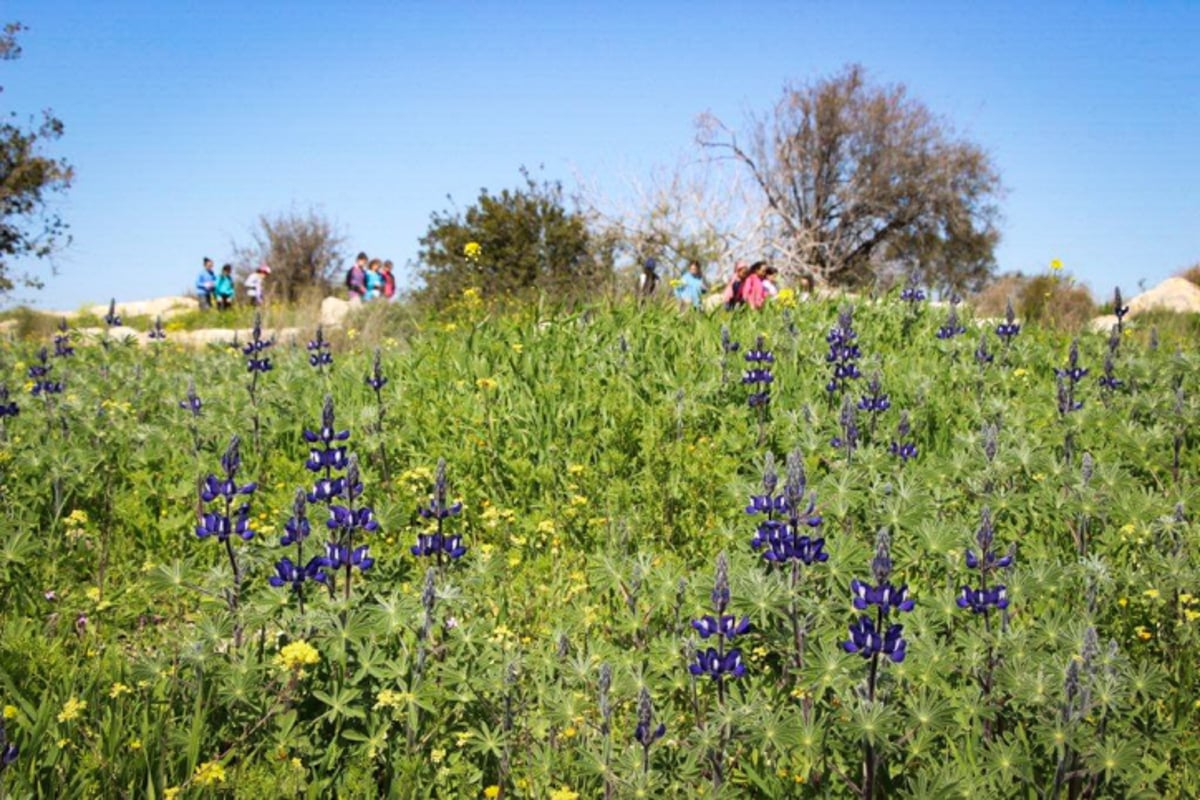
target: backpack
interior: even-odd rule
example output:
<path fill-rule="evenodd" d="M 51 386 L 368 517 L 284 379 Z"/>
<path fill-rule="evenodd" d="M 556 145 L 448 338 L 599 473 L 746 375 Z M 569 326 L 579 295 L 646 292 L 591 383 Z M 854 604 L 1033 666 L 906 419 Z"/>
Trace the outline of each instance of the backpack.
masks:
<path fill-rule="evenodd" d="M 353 293 L 361 293 L 365 287 L 365 272 L 356 264 L 349 268 L 345 280 L 345 287 Z"/>

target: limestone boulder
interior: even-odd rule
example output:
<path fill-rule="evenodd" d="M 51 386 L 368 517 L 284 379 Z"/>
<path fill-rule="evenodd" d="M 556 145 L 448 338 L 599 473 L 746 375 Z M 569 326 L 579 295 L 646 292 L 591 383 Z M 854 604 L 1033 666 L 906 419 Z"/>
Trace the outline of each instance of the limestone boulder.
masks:
<path fill-rule="evenodd" d="M 320 309 L 320 324 L 325 327 L 340 327 L 347 316 L 353 308 L 351 302 L 330 296 L 322 301 Z"/>
<path fill-rule="evenodd" d="M 1200 287 L 1181 277 L 1171 277 L 1149 290 L 1129 300 L 1128 305 L 1130 310 L 1129 315 L 1133 317 L 1150 310 L 1161 310 L 1185 313 L 1200 313 Z"/>

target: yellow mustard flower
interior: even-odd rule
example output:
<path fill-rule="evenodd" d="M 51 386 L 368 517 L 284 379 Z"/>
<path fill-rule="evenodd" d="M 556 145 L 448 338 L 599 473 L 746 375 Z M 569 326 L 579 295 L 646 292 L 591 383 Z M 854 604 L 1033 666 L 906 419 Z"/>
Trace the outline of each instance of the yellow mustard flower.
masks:
<path fill-rule="evenodd" d="M 565 786 L 563 786 L 558 789 L 552 790 L 549 796 L 549 800 L 578 800 L 579 796 L 577 792 L 573 791 Z"/>
<path fill-rule="evenodd" d="M 489 800 L 493 800 L 499 796 L 500 792 L 500 787 L 494 784 L 486 787 L 483 792 L 484 798 L 488 798 Z"/>
<path fill-rule="evenodd" d="M 88 705 L 86 701 L 80 701 L 76 696 L 71 696 L 64 704 L 62 709 L 57 718 L 60 723 L 70 722 L 78 718 Z"/>
<path fill-rule="evenodd" d="M 219 761 L 214 760 L 197 765 L 192 777 L 193 782 L 198 786 L 204 788 L 208 788 L 226 783 L 227 776 L 224 768 Z"/>
<path fill-rule="evenodd" d="M 1153 634 L 1143 626 L 1137 626 L 1135 629 L 1135 634 L 1138 639 L 1143 642 L 1147 642 L 1153 638 Z"/>
<path fill-rule="evenodd" d="M 1050 269 L 1057 271 L 1063 270 L 1063 263 L 1059 258 L 1055 258 L 1050 261 Z"/>
<path fill-rule="evenodd" d="M 1153 600 L 1159 598 L 1160 594 L 1159 590 L 1152 588 L 1143 592 L 1144 596 Z"/>
<path fill-rule="evenodd" d="M 132 691 L 131 687 L 121 682 L 117 682 L 112 685 L 108 695 L 110 699 L 116 699 L 122 696 L 122 695 L 131 693 Z"/>
<path fill-rule="evenodd" d="M 18 715 L 18 709 L 12 705 L 5 705 L 3 709 L 3 718 L 6 720 L 10 720 L 15 719 Z"/>
<path fill-rule="evenodd" d="M 134 752 L 142 750 L 143 746 L 142 740 L 137 738 L 130 740 L 127 746 L 129 750 Z"/>
<path fill-rule="evenodd" d="M 387 708 L 395 709 L 400 708 L 405 704 L 409 695 L 405 692 L 401 692 L 390 689 L 383 689 L 378 693 L 374 707 L 375 710 Z"/>
<path fill-rule="evenodd" d="M 485 391 L 494 390 L 498 388 L 498 382 L 491 378 L 479 378 L 476 382 L 477 387 Z"/>
<path fill-rule="evenodd" d="M 305 666 L 316 665 L 320 660 L 320 654 L 314 647 L 303 640 L 297 640 L 284 646 L 276 656 L 273 662 L 279 667 L 290 672 L 300 673 Z"/>
<path fill-rule="evenodd" d="M 470 241 L 464 247 L 464 255 L 469 259 L 474 260 L 478 258 L 481 254 L 482 249 L 480 244 L 474 241 Z"/>

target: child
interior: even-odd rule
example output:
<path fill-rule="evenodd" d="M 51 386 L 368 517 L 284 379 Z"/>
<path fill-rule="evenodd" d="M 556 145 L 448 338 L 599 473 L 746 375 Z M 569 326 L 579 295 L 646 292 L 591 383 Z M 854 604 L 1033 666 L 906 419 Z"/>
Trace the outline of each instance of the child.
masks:
<path fill-rule="evenodd" d="M 259 266 L 257 270 L 249 275 L 244 282 L 247 294 L 253 306 L 262 306 L 264 298 L 264 277 L 270 274 L 271 270 L 267 264 L 264 263 Z"/>
<path fill-rule="evenodd" d="M 217 277 L 215 285 L 215 292 L 217 308 L 223 310 L 231 307 L 235 293 L 235 286 L 232 275 L 232 265 L 227 263 L 222 268 L 221 274 Z"/>
<path fill-rule="evenodd" d="M 390 260 L 385 260 L 381 272 L 383 283 L 382 293 L 384 298 L 391 299 L 395 296 L 396 285 L 395 278 L 393 271 L 393 262 Z"/>
<path fill-rule="evenodd" d="M 676 295 L 682 303 L 689 305 L 694 308 L 700 308 L 703 295 L 707 288 L 704 283 L 701 266 L 696 260 L 689 263 L 688 271 L 682 275 L 675 290 Z"/>
<path fill-rule="evenodd" d="M 365 276 L 365 288 L 364 301 L 369 301 L 380 297 L 383 286 L 383 278 L 381 274 L 381 261 L 378 259 L 372 259 L 369 263 Z"/>

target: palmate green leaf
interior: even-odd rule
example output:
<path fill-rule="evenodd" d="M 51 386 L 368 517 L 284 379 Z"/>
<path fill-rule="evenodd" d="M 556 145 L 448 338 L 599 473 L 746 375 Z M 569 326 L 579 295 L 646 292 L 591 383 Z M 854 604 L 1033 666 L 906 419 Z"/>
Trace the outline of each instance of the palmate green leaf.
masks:
<path fill-rule="evenodd" d="M 356 702 L 361 696 L 361 691 L 352 687 L 341 687 L 332 694 L 319 689 L 313 689 L 311 695 L 328 708 L 319 718 L 334 723 L 344 719 L 365 719 L 365 712 Z"/>

